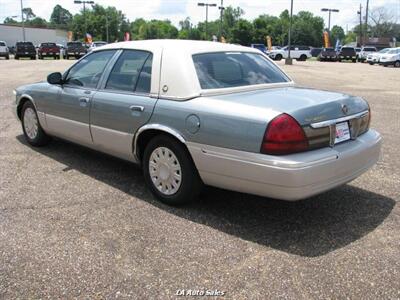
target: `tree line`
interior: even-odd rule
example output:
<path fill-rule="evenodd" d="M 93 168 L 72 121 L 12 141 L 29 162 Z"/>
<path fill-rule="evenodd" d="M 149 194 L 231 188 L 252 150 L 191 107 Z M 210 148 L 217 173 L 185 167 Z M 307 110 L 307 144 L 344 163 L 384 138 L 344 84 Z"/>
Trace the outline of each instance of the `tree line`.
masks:
<path fill-rule="evenodd" d="M 235 8 L 231 6 L 225 8 L 221 24 L 220 19 L 206 23 L 201 22 L 194 26 L 189 17 L 179 22 L 179 29 L 168 20 L 146 20 L 138 18 L 130 22 L 122 12 L 111 6 L 106 7 L 96 4 L 90 8 L 73 15 L 66 9 L 59 5 L 55 5 L 49 21 L 35 15 L 31 8 L 24 8 L 23 12 L 25 21 L 28 26 L 63 29 L 72 31 L 75 39 L 83 40 L 86 32 L 91 34 L 94 40 L 113 41 L 123 40 L 125 32 L 129 32 L 132 40 L 151 39 L 162 39 L 166 38 L 177 39 L 210 40 L 213 35 L 218 36 L 220 32 L 227 42 L 248 45 L 252 43 L 266 43 L 266 36 L 271 36 L 274 45 L 287 45 L 290 20 L 289 11 L 285 10 L 278 16 L 272 16 L 265 13 L 250 21 L 243 18 L 245 12 L 239 7 Z M 323 18 L 306 11 L 301 11 L 292 17 L 292 44 L 298 44 L 318 47 L 322 45 L 322 36 L 325 29 Z M 384 8 L 379 8 L 371 12 L 371 24 L 365 29 L 371 36 L 390 37 L 395 37 L 400 41 L 400 27 Z M 360 29 L 359 25 L 346 34 L 341 26 L 334 25 L 331 30 L 331 40 L 333 44 L 338 39 L 347 43 L 355 41 L 357 34 Z M 22 23 L 10 18 L 6 18 L 3 24 L 18 24 Z"/>

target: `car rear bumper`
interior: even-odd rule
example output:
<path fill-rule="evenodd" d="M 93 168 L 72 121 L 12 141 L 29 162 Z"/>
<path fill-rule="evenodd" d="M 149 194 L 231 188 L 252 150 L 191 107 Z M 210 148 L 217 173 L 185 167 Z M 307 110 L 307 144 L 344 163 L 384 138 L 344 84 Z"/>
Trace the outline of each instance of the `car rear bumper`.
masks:
<path fill-rule="evenodd" d="M 27 52 L 29 53 L 23 52 L 17 52 L 15 55 L 19 57 L 32 57 L 36 56 L 36 52 Z"/>
<path fill-rule="evenodd" d="M 192 143 L 188 143 L 188 148 L 202 179 L 205 184 L 236 191 L 285 200 L 293 201 L 303 199 L 323 192 L 348 182 L 359 176 L 375 164 L 379 159 L 381 144 L 381 136 L 375 130 L 371 130 L 355 139 L 338 145 L 333 148 L 325 148 L 302 153 L 283 156 L 274 156 L 240 151 Z"/>

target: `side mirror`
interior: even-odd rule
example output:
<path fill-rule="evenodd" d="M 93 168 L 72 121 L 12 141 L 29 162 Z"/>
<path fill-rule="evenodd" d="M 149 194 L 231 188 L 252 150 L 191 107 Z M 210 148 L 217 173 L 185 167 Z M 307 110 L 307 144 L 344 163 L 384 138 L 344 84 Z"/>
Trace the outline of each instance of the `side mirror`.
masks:
<path fill-rule="evenodd" d="M 55 72 L 50 74 L 47 76 L 47 82 L 50 84 L 62 84 L 63 82 L 62 78 L 62 74 L 59 72 Z"/>

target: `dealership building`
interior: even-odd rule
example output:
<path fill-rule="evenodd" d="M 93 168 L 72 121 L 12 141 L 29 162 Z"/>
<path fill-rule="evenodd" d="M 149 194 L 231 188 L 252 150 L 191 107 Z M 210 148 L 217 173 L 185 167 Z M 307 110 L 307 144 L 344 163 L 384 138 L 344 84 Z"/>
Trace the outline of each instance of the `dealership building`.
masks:
<path fill-rule="evenodd" d="M 67 31 L 63 30 L 55 29 L 40 28 L 30 27 L 25 27 L 25 40 L 31 42 L 35 45 L 37 45 L 43 42 L 53 42 L 65 45 L 68 39 L 67 36 Z M 8 46 L 13 46 L 19 41 L 23 41 L 23 27 L 16 25 L 0 24 L 0 40 L 6 42 Z"/>

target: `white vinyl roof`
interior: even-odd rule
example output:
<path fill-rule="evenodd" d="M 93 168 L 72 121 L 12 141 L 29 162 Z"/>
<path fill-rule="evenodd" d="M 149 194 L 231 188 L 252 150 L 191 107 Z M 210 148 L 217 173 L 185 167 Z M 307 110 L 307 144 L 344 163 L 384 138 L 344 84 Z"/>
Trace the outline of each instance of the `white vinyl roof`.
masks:
<path fill-rule="evenodd" d="M 184 100 L 196 97 L 205 94 L 210 94 L 211 90 L 202 90 L 198 79 L 192 58 L 193 54 L 216 52 L 250 52 L 262 54 L 258 49 L 231 44 L 205 41 L 181 40 L 166 40 L 154 40 L 132 41 L 115 43 L 96 48 L 92 51 L 99 51 L 107 49 L 131 49 L 148 51 L 153 53 L 152 79 L 151 86 L 151 94 L 166 98 L 177 100 Z M 249 87 L 233 88 L 231 92 L 242 90 L 249 90 L 250 86 Z M 213 91 L 218 93 L 225 92 L 229 92 L 227 88 Z M 265 87 L 264 83 L 257 88 Z"/>

